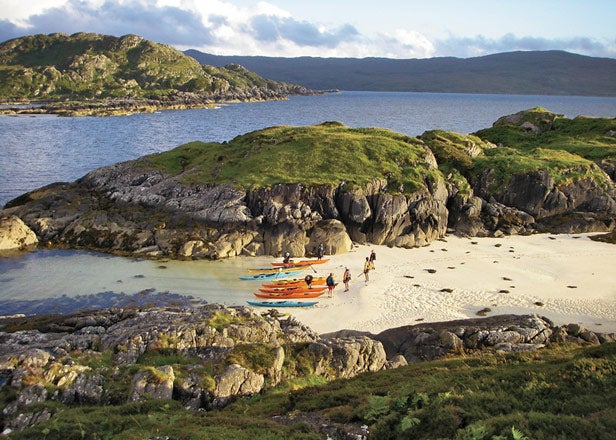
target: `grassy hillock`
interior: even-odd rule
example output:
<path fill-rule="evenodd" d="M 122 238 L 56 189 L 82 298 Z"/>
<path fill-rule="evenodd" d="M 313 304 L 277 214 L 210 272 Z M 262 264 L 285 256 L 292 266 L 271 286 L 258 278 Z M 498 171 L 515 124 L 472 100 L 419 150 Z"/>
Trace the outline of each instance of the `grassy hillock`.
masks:
<path fill-rule="evenodd" d="M 616 343 L 590 347 L 559 345 L 533 353 L 495 354 L 457 357 L 412 365 L 323 384 L 320 379 L 287 382 L 252 398 L 240 399 L 223 409 L 196 413 L 185 410 L 175 401 L 152 401 L 96 407 L 88 406 L 67 407 L 51 402 L 37 405 L 54 411 L 54 417 L 22 432 L 11 433 L 11 439 L 45 438 L 65 440 L 87 438 L 116 439 L 170 438 L 183 439 L 323 439 L 322 425 L 327 425 L 357 432 L 365 424 L 372 439 L 487 439 L 494 440 L 517 439 L 612 439 L 616 427 Z M 182 362 L 177 358 L 164 361 Z"/>
<path fill-rule="evenodd" d="M 0 100 L 10 101 L 31 100 L 74 100 L 114 98 L 136 98 L 163 99 L 178 93 L 201 94 L 212 97 L 222 97 L 251 92 L 254 87 L 266 90 L 291 89 L 295 86 L 265 79 L 237 65 L 222 67 L 202 66 L 196 60 L 169 46 L 156 43 L 134 35 L 119 37 L 88 33 L 79 33 L 71 35 L 57 34 L 27 36 L 0 43 Z"/>
<path fill-rule="evenodd" d="M 547 169 L 557 185 L 569 183 L 578 179 L 589 178 L 605 188 L 611 184 L 592 159 L 616 160 L 616 137 L 605 134 L 616 129 L 614 120 L 602 118 L 555 118 L 554 128 L 538 135 L 530 135 L 511 125 L 501 126 L 481 131 L 474 135 L 465 135 L 439 130 L 427 131 L 418 139 L 380 128 L 351 128 L 337 122 L 328 122 L 314 126 L 297 127 L 283 126 L 267 128 L 239 136 L 227 143 L 192 142 L 163 153 L 142 158 L 136 165 L 165 171 L 184 184 L 195 185 L 229 183 L 242 188 L 270 186 L 276 184 L 330 185 L 337 186 L 342 183 L 348 188 L 361 187 L 374 179 L 385 179 L 390 193 L 410 193 L 427 187 L 428 182 L 448 179 L 462 191 L 469 192 L 471 184 L 487 169 L 493 170 L 496 184 L 506 184 L 512 175 L 521 175 Z M 428 149 L 432 151 L 439 168 L 433 166 Z"/>
<path fill-rule="evenodd" d="M 538 107 L 525 112 L 515 124 L 504 119 L 496 123 L 493 127 L 481 130 L 475 133 L 478 137 L 488 141 L 521 150 L 530 150 L 538 147 L 556 150 L 563 150 L 597 163 L 603 159 L 616 160 L 616 118 L 600 118 L 580 116 L 571 119 L 556 115 L 544 109 Z M 535 133 L 522 127 L 524 121 L 537 126 L 541 129 L 540 133 Z"/>
<path fill-rule="evenodd" d="M 297 127 L 284 126 L 268 128 L 239 136 L 228 143 L 212 143 L 192 142 L 170 151 L 145 158 L 139 165 L 160 169 L 176 177 L 181 182 L 192 185 L 230 183 L 243 187 L 265 187 L 281 183 L 300 183 L 306 185 L 337 185 L 343 182 L 349 187 L 364 185 L 375 178 L 387 179 L 390 191 L 410 192 L 425 187 L 427 179 L 442 179 L 441 173 L 427 162 L 428 150 L 420 140 L 384 129 L 370 128 L 350 128 L 334 121 L 315 126 Z"/>
<path fill-rule="evenodd" d="M 517 114 L 501 118 L 490 128 L 482 130 L 470 135 L 464 135 L 436 130 L 426 132 L 420 137 L 433 151 L 439 163 L 439 169 L 445 174 L 455 170 L 463 175 L 470 182 L 474 182 L 486 169 L 495 170 L 495 179 L 498 184 L 506 184 L 512 175 L 521 175 L 542 170 L 547 170 L 557 185 L 567 184 L 578 179 L 589 178 L 606 188 L 611 184 L 596 164 L 603 162 L 616 164 L 616 118 L 601 118 L 579 117 L 569 119 L 538 107 Z"/>

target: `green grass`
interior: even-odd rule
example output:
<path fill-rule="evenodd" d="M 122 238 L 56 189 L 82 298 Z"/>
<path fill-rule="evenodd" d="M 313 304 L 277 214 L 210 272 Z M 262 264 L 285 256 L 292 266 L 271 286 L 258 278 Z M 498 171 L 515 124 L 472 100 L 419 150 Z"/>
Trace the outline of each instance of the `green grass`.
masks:
<path fill-rule="evenodd" d="M 343 182 L 349 188 L 361 186 L 376 178 L 386 179 L 391 192 L 411 192 L 426 186 L 426 179 L 442 179 L 440 172 L 425 165 L 426 150 L 421 141 L 383 129 L 355 129 L 346 127 L 338 123 L 325 123 L 317 126 L 299 127 L 273 127 L 239 136 L 227 144 L 192 142 L 165 153 L 148 157 L 140 165 L 155 167 L 177 177 L 179 181 L 191 185 L 229 183 L 243 188 L 256 187 L 266 187 L 281 183 L 300 183 L 304 185 L 325 185 L 336 186 Z"/>
<path fill-rule="evenodd" d="M 498 191 L 514 175 L 521 175 L 546 170 L 557 185 L 566 185 L 581 179 L 590 179 L 603 188 L 611 184 L 591 158 L 598 155 L 603 159 L 616 157 L 616 138 L 606 134 L 611 126 L 607 120 L 585 121 L 582 128 L 573 129 L 565 119 L 556 119 L 556 125 L 566 127 L 559 135 L 553 134 L 549 143 L 527 142 L 497 147 L 475 135 L 465 135 L 437 130 L 424 133 L 419 140 L 387 130 L 375 128 L 349 128 L 333 121 L 315 126 L 297 127 L 284 126 L 267 128 L 237 137 L 228 143 L 213 143 L 191 142 L 164 153 L 147 157 L 137 162 L 137 166 L 165 171 L 186 185 L 213 185 L 225 183 L 244 189 L 255 187 L 270 187 L 276 184 L 326 185 L 332 187 L 343 186 L 346 190 L 363 187 L 375 179 L 384 179 L 387 183 L 386 192 L 408 194 L 428 187 L 429 182 L 446 180 L 465 194 L 471 194 L 471 183 L 487 170 L 493 170 L 494 182 L 492 191 Z M 431 150 L 438 162 L 438 169 L 430 167 L 427 160 L 427 148 Z M 602 136 L 589 134 L 584 138 L 580 133 L 585 129 L 603 133 Z M 511 126 L 499 126 L 499 130 L 504 129 L 511 130 Z"/>
<path fill-rule="evenodd" d="M 248 94 L 256 87 L 278 88 L 283 84 L 263 78 L 238 66 L 216 67 L 200 65 L 196 60 L 169 46 L 152 42 L 133 35 L 118 37 L 89 33 L 79 33 L 72 35 L 58 34 L 26 36 L 5 42 L 0 44 L 0 98 L 10 100 L 63 100 L 74 101 L 120 97 L 162 99 L 183 90 L 202 94 L 204 100 L 235 91 Z"/>
<path fill-rule="evenodd" d="M 561 345 L 531 353 L 505 354 L 484 354 L 433 361 L 326 383 L 317 380 L 284 384 L 254 397 L 240 399 L 223 409 L 197 413 L 186 411 L 179 403 L 170 401 L 151 401 L 94 407 L 66 407 L 51 401 L 35 408 L 46 407 L 55 414 L 51 420 L 11 435 L 12 439 L 40 438 L 68 440 L 86 438 L 115 439 L 138 439 L 167 436 L 179 439 L 228 438 L 241 439 L 312 439 L 323 438 L 317 431 L 323 418 L 331 424 L 368 425 L 371 439 L 522 439 L 567 439 L 576 438 L 611 439 L 616 426 L 616 342 L 592 347 Z M 302 415 L 319 416 L 318 423 L 277 424 L 271 417 L 279 415 Z"/>
<path fill-rule="evenodd" d="M 616 160 L 616 136 L 607 134 L 616 131 L 616 118 L 595 118 L 580 116 L 573 119 L 555 118 L 552 129 L 538 134 L 526 133 L 515 125 L 502 125 L 478 131 L 476 135 L 491 142 L 518 149 L 526 150 L 538 147 L 546 149 L 563 150 L 594 162 L 598 162 L 604 159 Z"/>
<path fill-rule="evenodd" d="M 467 176 L 473 166 L 473 157 L 468 151 L 476 151 L 478 156 L 484 156 L 486 150 L 493 148 L 494 146 L 473 135 L 465 135 L 439 130 L 433 130 L 425 132 L 421 135 L 421 139 L 428 145 L 434 154 L 441 169 L 446 172 L 456 169 Z"/>
<path fill-rule="evenodd" d="M 522 175 L 543 170 L 547 170 L 556 185 L 565 185 L 580 179 L 590 178 L 604 187 L 608 187 L 609 183 L 607 178 L 593 162 L 571 153 L 561 150 L 538 148 L 523 150 L 505 147 L 486 151 L 485 157 L 479 157 L 475 159 L 472 171 L 474 179 L 490 168 L 496 171 L 495 178 L 497 187 L 491 189 L 495 191 L 502 185 L 506 184 L 513 175 Z"/>

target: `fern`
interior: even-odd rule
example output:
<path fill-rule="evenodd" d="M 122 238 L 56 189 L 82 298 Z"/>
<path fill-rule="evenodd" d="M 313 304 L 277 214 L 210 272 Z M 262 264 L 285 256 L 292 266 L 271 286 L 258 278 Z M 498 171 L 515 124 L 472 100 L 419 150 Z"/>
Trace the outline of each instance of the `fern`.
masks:
<path fill-rule="evenodd" d="M 518 430 L 513 426 L 512 425 L 511 432 L 513 440 L 529 440 L 522 432 Z"/>
<path fill-rule="evenodd" d="M 421 423 L 421 419 L 411 416 L 412 415 L 408 415 L 404 417 L 403 417 L 400 423 L 400 428 L 402 432 L 405 432 L 413 428 Z"/>

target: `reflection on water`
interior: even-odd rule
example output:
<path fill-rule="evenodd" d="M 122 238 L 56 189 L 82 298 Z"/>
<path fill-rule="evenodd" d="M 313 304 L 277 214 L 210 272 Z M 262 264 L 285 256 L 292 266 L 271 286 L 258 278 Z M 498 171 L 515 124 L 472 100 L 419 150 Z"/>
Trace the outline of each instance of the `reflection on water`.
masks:
<path fill-rule="evenodd" d="M 101 292 L 97 294 L 81 295 L 71 297 L 65 296 L 41 299 L 25 300 L 0 300 L 0 316 L 12 316 L 20 314 L 30 315 L 37 314 L 68 314 L 83 311 L 117 307 L 125 308 L 142 307 L 159 307 L 163 306 L 184 307 L 199 305 L 207 302 L 197 300 L 190 296 L 181 295 L 164 292 L 155 292 L 153 288 L 130 295 L 113 292 Z"/>
<path fill-rule="evenodd" d="M 170 261 L 133 259 L 92 252 L 68 250 L 39 250 L 34 252 L 12 257 L 0 258 L 0 314 L 23 313 L 13 306 L 20 303 L 25 307 L 35 307 L 38 313 L 43 313 L 46 302 L 31 302 L 49 298 L 65 298 L 53 303 L 54 307 L 63 308 L 63 303 L 72 305 L 77 308 L 84 308 L 87 303 L 113 304 L 116 300 L 119 306 L 124 301 L 128 301 L 127 296 L 148 292 L 151 298 L 179 300 L 171 295 L 183 295 L 201 301 L 231 305 L 241 305 L 253 297 L 252 293 L 261 285 L 257 282 L 240 280 L 239 277 L 247 274 L 247 269 L 251 267 L 268 267 L 272 257 L 237 258 L 214 261 Z M 2 303 L 7 313 L 2 312 Z M 87 295 L 94 295 L 88 298 L 83 297 Z"/>

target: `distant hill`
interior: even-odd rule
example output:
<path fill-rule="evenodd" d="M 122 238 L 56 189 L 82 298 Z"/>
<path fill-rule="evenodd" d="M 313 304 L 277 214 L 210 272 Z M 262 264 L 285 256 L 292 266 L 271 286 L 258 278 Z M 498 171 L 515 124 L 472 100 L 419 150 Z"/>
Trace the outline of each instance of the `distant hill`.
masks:
<path fill-rule="evenodd" d="M 326 89 L 390 91 L 515 94 L 605 96 L 616 96 L 616 59 L 588 57 L 561 51 L 544 51 L 512 52 L 465 59 L 449 57 L 425 59 L 351 58 L 315 58 L 311 57 L 285 58 L 250 56 L 217 56 L 189 49 L 186 53 L 202 63 L 217 66 L 223 66 L 230 63 L 239 64 L 263 76 L 277 80 L 299 84 L 312 89 Z"/>
<path fill-rule="evenodd" d="M 207 101 L 267 99 L 279 99 L 288 94 L 305 92 L 304 88 L 281 83 L 263 78 L 237 65 L 222 67 L 203 66 L 194 59 L 169 46 L 150 41 L 136 35 L 118 37 L 89 33 L 79 33 L 71 35 L 57 33 L 46 35 L 40 34 L 13 39 L 0 44 L 0 100 L 64 100 L 79 101 L 97 99 L 151 99 L 186 103 Z"/>

